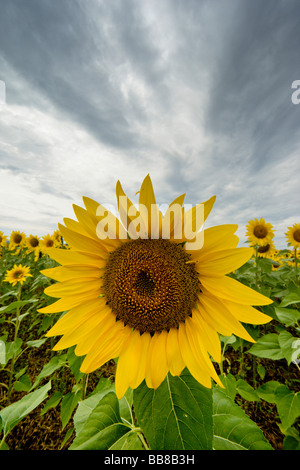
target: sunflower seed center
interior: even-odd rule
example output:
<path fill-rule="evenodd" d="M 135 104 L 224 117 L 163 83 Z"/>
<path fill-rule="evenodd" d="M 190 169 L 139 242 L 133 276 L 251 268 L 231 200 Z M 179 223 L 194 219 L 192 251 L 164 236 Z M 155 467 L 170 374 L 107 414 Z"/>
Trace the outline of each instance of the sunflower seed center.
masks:
<path fill-rule="evenodd" d="M 185 251 L 182 245 L 178 245 L 167 240 L 138 239 L 126 242 L 110 254 L 105 270 L 104 279 L 104 294 L 108 304 L 118 319 L 133 328 L 138 330 L 142 333 L 146 331 L 152 333 L 176 327 L 190 315 L 197 302 L 197 296 L 201 291 L 198 276 L 193 263 L 186 263 L 191 258 Z"/>
<path fill-rule="evenodd" d="M 254 231 L 253 232 L 256 237 L 261 239 L 266 237 L 268 233 L 267 228 L 265 226 L 261 225 L 257 225 L 254 229 Z"/>
<path fill-rule="evenodd" d="M 293 233 L 293 237 L 295 241 L 300 242 L 300 229 L 298 229 Z"/>

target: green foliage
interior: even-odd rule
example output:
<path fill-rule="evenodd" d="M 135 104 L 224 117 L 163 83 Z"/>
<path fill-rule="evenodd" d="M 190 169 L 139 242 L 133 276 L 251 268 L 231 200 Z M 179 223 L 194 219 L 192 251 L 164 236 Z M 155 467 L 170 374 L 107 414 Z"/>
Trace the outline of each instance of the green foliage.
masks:
<path fill-rule="evenodd" d="M 300 355 L 300 290 L 294 270 L 285 263 L 277 271 L 273 270 L 274 261 L 267 259 L 251 260 L 230 276 L 274 299 L 274 304 L 259 308 L 274 320 L 265 326 L 244 325 L 256 342 L 249 343 L 233 335 L 227 337 L 220 335 L 222 347 L 222 362 L 216 365 L 223 381 L 224 389 L 212 384 L 212 390 L 201 386 L 191 375 L 186 368 L 179 378 L 169 374 L 157 390 L 148 389 L 144 382 L 134 391 L 128 390 L 122 400 L 117 400 L 113 380 L 101 377 L 101 369 L 93 378 L 93 388 L 89 385 L 90 377 L 79 371 L 83 358 L 75 356 L 74 347 L 59 353 L 52 352 L 53 340 L 44 336 L 59 315 L 43 315 L 37 310 L 53 300 L 44 295 L 44 288 L 52 282 L 39 272 L 43 269 L 52 267 L 56 264 L 46 256 L 34 261 L 34 256 L 23 251 L 10 253 L 4 249 L 0 263 L 0 371 L 5 400 L 0 402 L 0 449 L 8 449 L 8 438 L 20 421 L 34 411 L 40 413 L 41 418 L 56 409 L 60 417 L 60 425 L 65 434 L 60 447 L 81 450 L 98 450 L 102 449 L 119 450 L 190 450 L 205 449 L 228 450 L 271 450 L 272 446 L 256 422 L 249 417 L 248 409 L 252 406 L 259 412 L 266 403 L 274 410 L 276 421 L 283 436 L 283 450 L 300 449 L 299 430 L 300 404 L 299 380 L 295 378 L 288 380 L 276 375 L 277 364 L 284 364 L 287 371 L 299 371 Z M 29 265 L 33 275 L 22 287 L 22 292 L 3 281 L 4 273 L 16 263 Z M 239 369 L 234 368 L 232 355 L 239 364 Z M 274 372 L 270 381 L 270 369 Z"/>
<path fill-rule="evenodd" d="M 169 374 L 161 385 L 157 390 L 148 389 L 144 383 L 134 391 L 134 402 L 136 415 L 139 422 L 152 449 L 160 450 L 165 449 L 185 450 L 196 449 L 212 449 L 213 430 L 212 413 L 212 391 L 199 384 L 190 374 L 186 368 L 182 373 L 180 377 L 174 377 Z"/>

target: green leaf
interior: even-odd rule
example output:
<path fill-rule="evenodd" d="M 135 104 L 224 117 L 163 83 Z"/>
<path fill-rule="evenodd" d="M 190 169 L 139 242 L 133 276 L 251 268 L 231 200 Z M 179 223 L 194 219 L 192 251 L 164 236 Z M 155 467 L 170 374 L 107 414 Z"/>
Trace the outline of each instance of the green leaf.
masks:
<path fill-rule="evenodd" d="M 217 450 L 272 450 L 272 446 L 268 443 L 259 427 L 249 418 L 239 406 L 235 403 L 219 388 L 215 387 L 213 390 L 214 416 L 213 414 L 214 431 L 213 448 Z"/>
<path fill-rule="evenodd" d="M 265 335 L 258 339 L 256 343 L 252 345 L 248 352 L 256 356 L 263 358 L 267 358 L 275 360 L 283 359 L 284 355 L 281 348 L 279 344 L 279 336 L 274 333 L 270 333 Z"/>
<path fill-rule="evenodd" d="M 300 415 L 300 392 L 296 393 L 292 392 L 286 385 L 281 385 L 275 389 L 275 396 L 278 413 L 282 424 L 283 429 L 289 428 Z"/>
<path fill-rule="evenodd" d="M 21 338 L 17 338 L 16 341 L 8 342 L 7 341 L 3 347 L 3 343 L 0 344 L 2 344 L 1 357 L 1 364 L 5 365 L 6 364 L 8 363 L 10 359 L 12 359 L 13 355 L 17 356 L 21 351 L 23 342 Z"/>
<path fill-rule="evenodd" d="M 84 358 L 83 356 L 76 356 L 75 352 L 75 347 L 73 347 L 68 349 L 67 356 L 67 360 L 69 364 L 71 370 L 77 382 L 81 379 L 80 378 L 84 375 L 81 371 L 80 373 L 80 368 Z"/>
<path fill-rule="evenodd" d="M 58 405 L 63 396 L 61 392 L 57 391 L 47 400 L 47 401 L 43 408 L 41 412 L 41 416 L 45 414 L 49 409 L 54 408 Z"/>
<path fill-rule="evenodd" d="M 279 335 L 279 344 L 285 359 L 287 360 L 289 366 L 291 362 L 297 360 L 298 357 L 300 353 L 300 338 L 297 338 L 287 331 L 282 331 Z"/>
<path fill-rule="evenodd" d="M 47 394 L 51 387 L 51 381 L 39 389 L 26 395 L 21 399 L 5 408 L 0 411 L 0 415 L 2 419 L 2 423 L 4 436 L 6 436 L 13 428 L 16 425 L 28 414 L 40 404 L 47 396 Z"/>
<path fill-rule="evenodd" d="M 62 429 L 64 429 L 71 417 L 73 412 L 77 405 L 81 397 L 81 392 L 80 390 L 76 393 L 70 392 L 65 395 L 61 403 L 61 413 Z"/>
<path fill-rule="evenodd" d="M 22 307 L 27 304 L 36 302 L 39 301 L 35 299 L 32 299 L 28 300 L 23 300 L 15 301 L 6 306 L 0 307 L 0 313 L 8 313 L 17 309 L 18 308 Z"/>
<path fill-rule="evenodd" d="M 44 339 L 36 340 L 31 340 L 26 342 L 27 346 L 31 347 L 38 348 L 45 343 L 48 339 L 49 338 L 42 338 Z"/>
<path fill-rule="evenodd" d="M 292 308 L 288 309 L 290 308 L 275 307 L 275 311 L 278 318 L 280 322 L 281 322 L 286 326 L 295 326 L 300 320 L 300 311 Z"/>
<path fill-rule="evenodd" d="M 298 290 L 293 292 L 289 292 L 280 303 L 280 307 L 285 307 L 292 304 L 300 302 L 300 291 L 298 288 Z"/>
<path fill-rule="evenodd" d="M 84 400 L 79 402 L 78 407 L 75 414 L 73 418 L 74 426 L 75 426 L 76 434 L 80 433 L 84 427 L 85 423 L 103 397 L 109 393 L 114 391 L 114 386 L 109 379 L 101 378 L 97 387 L 99 391 L 95 394 L 92 395 Z"/>
<path fill-rule="evenodd" d="M 55 356 L 46 364 L 45 364 L 40 373 L 36 378 L 36 379 L 32 387 L 33 390 L 37 385 L 38 385 L 41 380 L 47 377 L 60 368 L 65 365 L 66 354 L 65 356 L 65 354 L 60 356 Z"/>
<path fill-rule="evenodd" d="M 123 424 L 120 417 L 118 400 L 114 392 L 110 392 L 104 396 L 90 414 L 79 433 L 76 433 L 75 439 L 69 449 L 72 450 L 105 450 L 109 449 L 117 443 L 126 433 L 131 432 L 131 429 Z"/>
<path fill-rule="evenodd" d="M 275 396 L 275 392 L 277 388 L 281 385 L 279 382 L 275 381 L 269 381 L 262 385 L 256 390 L 259 397 L 269 403 L 275 403 L 276 399 Z"/>
<path fill-rule="evenodd" d="M 213 429 L 212 416 L 212 391 L 198 383 L 191 375 L 186 368 L 178 378 L 168 374 L 166 378 L 159 388 L 155 390 L 147 388 L 144 381 L 134 392 L 134 407 L 138 422 L 143 431 L 152 450 L 179 450 L 184 449 L 203 450 L 212 448 Z"/>
<path fill-rule="evenodd" d="M 252 388 L 250 384 L 248 384 L 245 380 L 241 379 L 239 379 L 236 384 L 236 388 L 237 392 L 241 395 L 241 397 L 248 401 L 260 401 L 260 399 L 257 393 L 257 391 Z"/>
<path fill-rule="evenodd" d="M 286 436 L 284 439 L 283 446 L 284 444 L 284 450 L 300 450 L 300 444 L 299 437 L 297 441 L 297 439 L 291 436 Z"/>
<path fill-rule="evenodd" d="M 134 430 L 132 430 L 123 435 L 123 436 L 110 447 L 110 450 L 145 450 L 145 448 L 142 443 L 137 434 Z"/>
<path fill-rule="evenodd" d="M 26 373 L 25 375 L 22 375 L 19 380 L 14 383 L 14 389 L 17 391 L 29 391 L 32 385 L 29 377 Z"/>

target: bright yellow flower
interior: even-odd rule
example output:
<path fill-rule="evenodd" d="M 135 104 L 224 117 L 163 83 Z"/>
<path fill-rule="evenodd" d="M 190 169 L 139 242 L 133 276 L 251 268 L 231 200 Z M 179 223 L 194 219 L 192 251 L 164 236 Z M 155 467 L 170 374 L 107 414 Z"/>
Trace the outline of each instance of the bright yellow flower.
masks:
<path fill-rule="evenodd" d="M 274 242 L 271 242 L 264 245 L 258 247 L 257 252 L 258 257 L 271 258 L 273 258 L 274 257 L 275 247 L 273 243 Z M 254 249 L 254 254 L 256 251 L 256 249 Z"/>
<path fill-rule="evenodd" d="M 62 241 L 62 237 L 59 230 L 57 230 L 53 232 L 52 237 L 54 238 L 56 246 L 59 246 L 60 245 Z"/>
<path fill-rule="evenodd" d="M 46 253 L 47 253 L 49 249 L 55 247 L 56 245 L 56 241 L 53 235 L 50 235 L 48 234 L 44 236 L 43 236 L 41 241 L 40 239 L 40 246 L 42 251 Z"/>
<path fill-rule="evenodd" d="M 35 261 L 39 258 L 40 250 L 40 242 L 39 237 L 33 235 L 29 235 L 26 240 L 26 245 L 29 252 L 34 252 L 35 256 Z"/>
<path fill-rule="evenodd" d="M 0 233 L 0 246 L 6 246 L 7 242 L 6 243 L 7 238 L 1 230 Z"/>
<path fill-rule="evenodd" d="M 19 283 L 22 285 L 25 281 L 27 277 L 32 276 L 29 272 L 30 268 L 26 266 L 18 265 L 17 267 L 16 263 L 13 268 L 11 270 L 7 271 L 4 281 L 10 283 L 14 286 Z"/>
<path fill-rule="evenodd" d="M 26 241 L 26 237 L 25 233 L 18 231 L 12 231 L 10 238 L 9 249 L 12 250 L 17 247 L 21 248 L 25 245 Z"/>
<path fill-rule="evenodd" d="M 295 248 L 300 248 L 300 223 L 296 223 L 292 225 L 294 226 L 288 227 L 288 231 L 285 233 L 288 244 L 294 247 Z"/>
<path fill-rule="evenodd" d="M 112 358 L 118 358 L 115 383 L 117 396 L 121 398 L 129 387 L 135 389 L 145 379 L 148 387 L 156 389 L 162 382 L 170 370 L 171 375 L 178 376 L 186 366 L 193 376 L 206 387 L 211 387 L 211 377 L 221 386 L 220 380 L 212 363 L 211 357 L 217 362 L 221 362 L 221 348 L 218 333 L 228 336 L 235 334 L 248 341 L 254 341 L 240 322 L 259 324 L 268 322 L 272 319 L 251 306 L 272 304 L 270 299 L 226 275 L 244 264 L 252 255 L 252 248 L 237 248 L 238 238 L 234 233 L 238 225 L 224 225 L 208 228 L 198 236 L 198 232 L 212 209 L 215 197 L 188 210 L 183 209 L 184 194 L 175 199 L 163 216 L 156 203 L 151 180 L 148 174 L 140 187 L 138 211 L 125 194 L 119 182 L 116 190 L 120 220 L 92 199 L 83 197 L 86 209 L 73 205 L 77 220 L 64 219 L 65 226 L 59 225 L 61 234 L 70 246 L 70 250 L 49 249 L 48 254 L 63 266 L 43 271 L 45 275 L 59 282 L 45 289 L 45 294 L 60 299 L 39 311 L 46 313 L 69 311 L 48 331 L 47 336 L 63 335 L 53 349 L 58 350 L 76 345 L 75 353 L 79 356 L 85 355 L 80 371 L 87 373 L 94 371 Z M 204 246 L 192 245 L 200 240 L 204 232 Z M 203 217 L 199 220 L 197 213 L 202 211 Z M 169 228 L 168 237 L 161 237 Z"/>
<path fill-rule="evenodd" d="M 270 223 L 266 223 L 264 219 L 262 218 L 259 220 L 255 218 L 254 220 L 250 220 L 246 226 L 247 232 L 246 230 L 246 235 L 248 239 L 252 246 L 256 245 L 263 246 L 271 242 L 274 236 L 273 227 Z"/>

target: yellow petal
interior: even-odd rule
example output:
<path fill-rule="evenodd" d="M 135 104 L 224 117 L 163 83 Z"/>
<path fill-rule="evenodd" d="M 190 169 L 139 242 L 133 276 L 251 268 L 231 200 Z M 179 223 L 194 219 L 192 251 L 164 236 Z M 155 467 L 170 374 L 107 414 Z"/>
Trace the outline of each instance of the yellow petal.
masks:
<path fill-rule="evenodd" d="M 67 296 L 71 296 L 74 297 L 83 293 L 90 293 L 94 292 L 95 296 L 99 295 L 103 282 L 103 279 L 86 278 L 82 279 L 74 279 L 54 284 L 48 287 L 44 290 L 45 294 L 49 296 L 59 298 Z"/>
<path fill-rule="evenodd" d="M 242 305 L 228 300 L 222 299 L 222 302 L 236 319 L 244 323 L 255 324 L 264 324 L 273 320 L 272 317 L 269 316 L 248 305 Z"/>
<path fill-rule="evenodd" d="M 185 198 L 185 193 L 175 199 L 169 206 L 164 215 L 162 221 L 162 238 L 173 240 L 182 240 L 183 234 L 183 230 L 184 210 L 182 206 Z"/>
<path fill-rule="evenodd" d="M 37 310 L 41 313 L 47 314 L 50 313 L 63 312 L 81 304 L 89 300 L 95 299 L 95 293 L 94 291 L 92 292 L 87 292 L 79 295 L 73 296 L 68 296 L 61 299 L 49 305 Z"/>
<path fill-rule="evenodd" d="M 90 198 L 86 197 L 83 197 L 83 200 L 89 214 L 90 218 L 89 220 L 94 224 L 96 231 L 97 238 L 103 232 L 107 233 L 107 238 L 103 241 L 110 246 L 113 242 L 113 240 L 119 240 L 117 239 L 127 240 L 127 233 L 126 231 L 118 219 L 108 210 L 103 206 Z M 87 224 L 89 219 L 86 219 Z"/>
<path fill-rule="evenodd" d="M 103 271 L 100 268 L 87 265 L 78 265 L 61 266 L 40 271 L 44 275 L 48 277 L 57 281 L 64 281 L 73 279 L 78 278 L 86 278 L 86 277 L 95 279 L 99 278 L 103 275 Z"/>
<path fill-rule="evenodd" d="M 73 209 L 79 223 L 84 229 L 88 235 L 89 236 L 95 239 L 98 239 L 96 231 L 98 221 L 97 220 L 94 216 L 95 215 L 91 214 L 80 206 L 73 204 Z"/>
<path fill-rule="evenodd" d="M 203 286 L 211 293 L 226 300 L 228 300 L 246 305 L 267 305 L 272 303 L 273 301 L 261 294 L 247 286 L 246 286 L 234 279 L 226 276 L 216 278 L 212 277 L 205 276 L 201 276 L 200 281 Z"/>
<path fill-rule="evenodd" d="M 51 248 L 47 250 L 47 254 L 53 259 L 62 265 L 68 265 L 81 264 L 95 266 L 100 268 L 105 267 L 106 263 L 105 258 L 108 258 L 109 254 L 105 251 L 105 257 L 98 255 L 79 252 L 72 250 L 61 249 L 55 248 Z"/>
<path fill-rule="evenodd" d="M 202 341 L 198 334 L 198 330 L 194 328 L 195 324 L 191 320 L 189 317 L 185 322 L 185 327 L 187 336 L 192 350 L 195 358 L 200 362 L 202 367 L 207 370 L 207 372 L 215 381 L 217 383 L 222 386 L 222 384 L 210 359 L 204 346 Z"/>
<path fill-rule="evenodd" d="M 126 229 L 128 229 L 129 225 L 130 225 L 134 218 L 134 217 L 128 215 L 128 213 L 133 211 L 131 210 L 135 208 L 135 207 L 133 203 L 131 201 L 126 195 L 122 188 L 120 181 L 118 181 L 116 185 L 116 193 L 118 208 L 119 213 L 121 221 Z"/>
<path fill-rule="evenodd" d="M 78 340 L 77 345 L 75 349 L 75 353 L 79 356 L 88 354 L 94 349 L 98 348 L 101 343 L 105 340 L 107 335 L 109 331 L 115 327 L 116 320 L 115 316 L 110 309 L 103 309 L 100 314 L 101 320 L 99 318 L 99 323 L 92 333 L 92 336 L 90 333 L 83 336 Z"/>
<path fill-rule="evenodd" d="M 200 275 L 209 276 L 218 276 L 228 274 L 232 272 L 247 262 L 251 257 L 253 253 L 252 248 L 235 248 L 219 251 L 215 251 L 211 252 L 199 257 L 195 265 L 196 269 Z"/>
<path fill-rule="evenodd" d="M 204 242 L 203 247 L 199 250 L 187 250 L 191 255 L 191 260 L 196 260 L 200 257 L 207 253 L 214 251 L 236 248 L 239 240 L 237 236 L 233 233 L 238 229 L 238 225 L 234 224 L 228 224 L 226 225 L 221 225 L 208 228 L 204 230 Z"/>
<path fill-rule="evenodd" d="M 146 232 L 148 234 L 148 238 L 158 238 L 161 232 L 162 220 L 162 215 L 159 210 L 156 201 L 152 183 L 149 173 L 145 178 L 141 186 L 139 194 L 139 211 L 144 221 Z"/>
<path fill-rule="evenodd" d="M 179 376 L 184 368 L 185 364 L 182 358 L 180 351 L 178 340 L 178 328 L 171 328 L 169 331 L 166 344 L 167 364 L 171 374 L 174 376 Z"/>
<path fill-rule="evenodd" d="M 245 329 L 229 311 L 225 306 L 219 299 L 215 297 L 210 295 L 209 293 L 205 294 L 202 292 L 199 296 L 199 310 L 202 314 L 203 309 L 209 316 L 210 318 L 209 324 L 214 325 L 215 323 L 215 329 L 221 333 L 227 336 L 234 334 L 248 341 L 253 342 L 254 341 Z"/>
<path fill-rule="evenodd" d="M 72 308 L 60 318 L 52 328 L 47 332 L 46 336 L 53 336 L 65 334 L 68 331 L 76 328 L 87 318 L 92 314 L 96 312 L 101 316 L 103 316 L 103 312 L 105 312 L 110 309 L 106 306 L 106 302 L 104 298 L 95 298 L 97 299 L 92 299 L 78 305 Z"/>
<path fill-rule="evenodd" d="M 133 388 L 133 384 L 135 383 L 135 379 L 138 373 L 139 361 L 141 353 L 141 348 L 142 344 L 140 334 L 138 331 L 133 331 L 126 341 L 123 347 L 119 357 L 117 366 L 116 375 L 115 381 L 116 393 L 118 397 L 122 397 L 125 393 L 129 386 Z"/>
<path fill-rule="evenodd" d="M 141 346 L 141 351 L 139 359 L 139 365 L 136 377 L 135 376 L 135 381 L 132 382 L 132 388 L 137 388 L 144 379 L 146 375 L 146 368 L 148 353 L 149 346 L 150 344 L 151 336 L 147 331 L 140 336 Z"/>
<path fill-rule="evenodd" d="M 182 356 L 185 363 L 190 372 L 194 377 L 197 381 L 208 388 L 211 388 L 211 377 L 206 368 L 200 363 L 199 358 L 196 358 L 193 351 L 189 340 L 186 331 L 186 326 L 184 322 L 179 325 L 178 334 L 179 344 Z"/>
<path fill-rule="evenodd" d="M 90 236 L 89 234 L 80 223 L 70 218 L 66 218 L 66 216 L 63 220 L 66 227 L 71 230 L 84 236 Z"/>
<path fill-rule="evenodd" d="M 165 378 L 168 372 L 168 369 L 166 353 L 166 344 L 168 332 L 164 330 L 159 333 L 155 333 L 154 336 L 157 335 L 157 339 L 151 353 L 150 365 L 150 369 L 152 386 L 156 390 Z"/>
<path fill-rule="evenodd" d="M 64 349 L 79 343 L 87 338 L 91 341 L 95 334 L 94 332 L 101 330 L 101 326 L 104 322 L 110 312 L 107 312 L 106 315 L 99 315 L 99 312 L 92 311 L 87 314 L 83 317 L 81 322 L 78 322 L 76 327 L 69 329 L 53 348 L 53 350 L 59 350 Z"/>
<path fill-rule="evenodd" d="M 122 322 L 118 321 L 119 322 L 115 322 L 114 327 L 112 328 L 103 335 L 96 346 L 88 353 L 83 362 L 81 366 L 80 370 L 85 373 L 89 373 L 95 370 L 111 359 L 118 357 L 122 349 L 124 342 L 131 333 L 131 329 L 124 326 Z"/>
<path fill-rule="evenodd" d="M 195 330 L 195 333 L 198 337 L 198 341 L 203 343 L 204 348 L 209 352 L 216 362 L 220 363 L 221 359 L 221 345 L 217 331 L 213 328 L 205 321 L 204 321 L 203 317 L 198 309 L 194 309 L 190 320 Z"/>
<path fill-rule="evenodd" d="M 85 236 L 67 228 L 60 224 L 58 224 L 60 232 L 64 238 L 71 247 L 78 251 L 82 251 L 86 253 L 91 253 L 103 258 L 107 257 L 107 252 L 105 247 L 101 241 L 95 240 L 86 236 Z"/>

